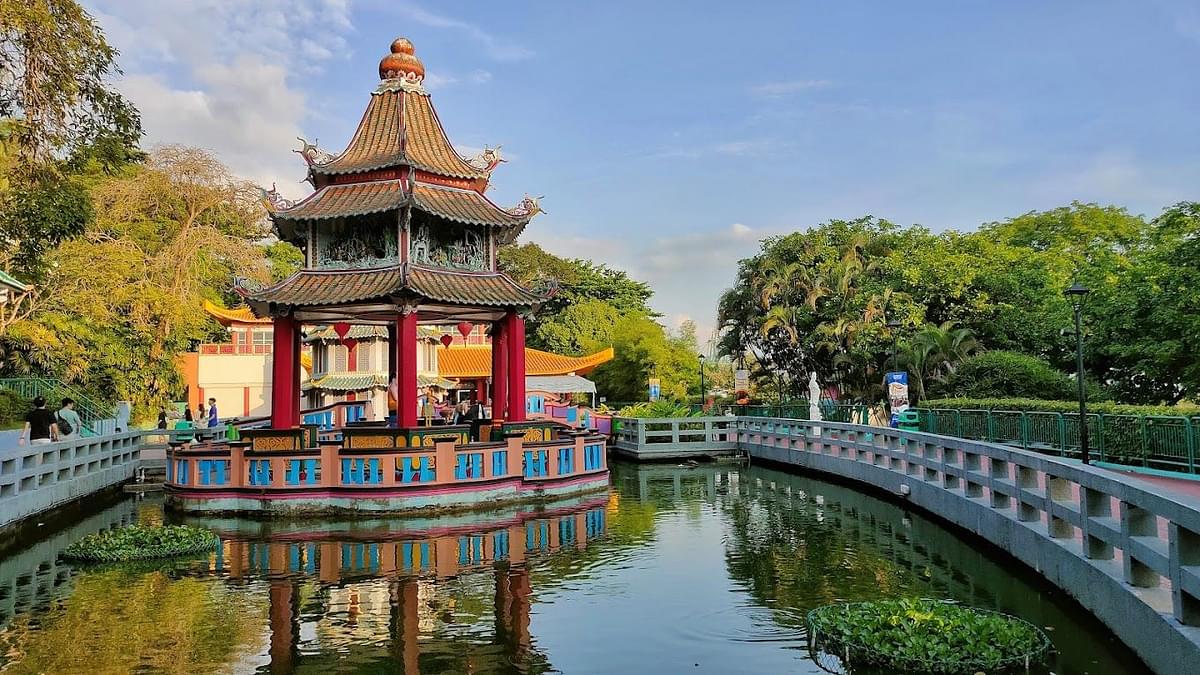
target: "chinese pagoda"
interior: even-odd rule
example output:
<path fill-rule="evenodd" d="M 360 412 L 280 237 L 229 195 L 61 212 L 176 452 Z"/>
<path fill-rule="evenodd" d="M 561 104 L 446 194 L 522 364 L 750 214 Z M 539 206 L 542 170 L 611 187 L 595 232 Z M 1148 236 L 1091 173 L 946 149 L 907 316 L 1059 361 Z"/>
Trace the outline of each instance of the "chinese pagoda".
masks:
<path fill-rule="evenodd" d="M 285 200 L 273 189 L 263 195 L 278 236 L 305 251 L 304 268 L 271 287 L 241 291 L 254 315 L 272 322 L 270 426 L 237 430 L 234 438 L 173 440 L 167 456 L 167 504 L 186 511 L 268 513 L 394 512 L 489 507 L 504 502 L 547 499 L 608 488 L 605 436 L 548 419 L 527 420 L 525 320 L 547 297 L 521 286 L 497 269 L 497 248 L 513 241 L 540 210 L 536 199 L 526 197 L 518 207 L 503 209 L 485 196 L 491 173 L 501 161 L 498 151 L 488 148 L 476 158 L 463 158 L 453 148 L 424 89 L 424 69 L 408 39 L 399 38 L 379 64 L 380 81 L 347 148 L 333 156 L 306 142 L 301 151 L 314 192 L 298 203 Z M 487 420 L 470 416 L 461 424 L 439 424 L 427 417 L 419 421 L 419 343 L 427 330 L 450 324 L 465 332 L 483 324 L 490 334 L 491 409 Z M 358 339 L 386 340 L 387 381 L 396 401 L 396 414 L 386 421 L 364 413 L 366 401 L 339 401 L 336 416 L 301 410 L 301 344 L 303 328 L 353 347 Z"/>
<path fill-rule="evenodd" d="M 300 152 L 308 164 L 308 179 L 317 191 L 292 205 L 271 194 L 272 218 L 279 236 L 305 250 L 305 269 L 271 287 L 248 294 L 247 300 L 256 313 L 273 318 L 274 330 L 272 428 L 293 428 L 300 424 L 299 340 L 301 324 L 384 325 L 389 334 L 389 370 L 396 384 L 398 426 L 416 426 L 419 393 L 416 350 L 419 324 L 489 323 L 495 348 L 492 361 L 493 418 L 517 423 L 525 419 L 524 319 L 544 298 L 519 285 L 496 268 L 496 248 L 515 239 L 539 209 L 536 200 L 527 197 L 517 208 L 503 209 L 485 197 L 491 172 L 500 161 L 497 151 L 487 150 L 477 159 L 462 158 L 452 147 L 423 86 L 424 68 L 407 38 L 396 39 L 378 67 L 381 80 L 348 147 L 335 157 L 307 145 Z"/>

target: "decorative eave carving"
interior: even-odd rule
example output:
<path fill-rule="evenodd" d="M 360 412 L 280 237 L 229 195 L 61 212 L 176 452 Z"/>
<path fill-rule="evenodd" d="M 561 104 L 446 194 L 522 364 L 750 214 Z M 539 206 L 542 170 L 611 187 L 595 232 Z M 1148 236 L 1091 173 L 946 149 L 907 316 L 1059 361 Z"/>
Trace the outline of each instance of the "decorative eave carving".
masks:
<path fill-rule="evenodd" d="M 464 161 L 474 168 L 481 170 L 490 172 L 499 164 L 505 162 L 500 152 L 502 146 L 498 146 L 492 148 L 485 146 L 483 150 L 473 157 L 469 158 L 463 157 Z"/>
<path fill-rule="evenodd" d="M 271 213 L 292 208 L 295 204 L 294 200 L 289 200 L 285 198 L 277 191 L 275 182 L 269 191 L 263 188 L 259 188 L 261 201 L 266 210 Z"/>

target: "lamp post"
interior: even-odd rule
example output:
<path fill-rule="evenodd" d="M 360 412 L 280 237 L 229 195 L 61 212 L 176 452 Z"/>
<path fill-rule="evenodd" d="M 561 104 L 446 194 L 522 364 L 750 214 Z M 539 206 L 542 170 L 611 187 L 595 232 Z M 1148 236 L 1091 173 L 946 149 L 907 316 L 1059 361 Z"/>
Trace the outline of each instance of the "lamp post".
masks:
<path fill-rule="evenodd" d="M 705 374 L 704 370 L 705 356 L 701 353 L 698 357 L 699 365 L 700 387 L 700 402 L 702 409 L 705 403 Z"/>
<path fill-rule="evenodd" d="M 898 330 L 901 325 L 901 321 L 893 319 L 886 324 L 892 334 L 893 341 L 892 348 L 892 368 L 894 369 L 898 367 L 898 360 L 897 356 L 898 346 Z"/>
<path fill-rule="evenodd" d="M 1076 281 L 1072 286 L 1065 290 L 1064 294 L 1073 306 L 1076 343 L 1076 359 L 1079 411 L 1079 435 L 1082 460 L 1083 464 L 1089 464 L 1088 426 L 1086 415 L 1086 397 L 1083 358 L 1083 338 L 1081 318 L 1082 307 L 1086 297 L 1091 290 Z"/>

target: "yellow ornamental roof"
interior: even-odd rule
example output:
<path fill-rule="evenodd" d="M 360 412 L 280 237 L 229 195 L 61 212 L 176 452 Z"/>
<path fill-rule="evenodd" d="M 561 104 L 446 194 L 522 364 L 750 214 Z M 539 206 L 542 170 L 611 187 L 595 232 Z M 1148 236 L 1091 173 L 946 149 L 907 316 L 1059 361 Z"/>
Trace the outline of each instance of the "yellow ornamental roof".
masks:
<path fill-rule="evenodd" d="M 600 365 L 613 359 L 614 353 L 611 347 L 589 355 L 577 357 L 561 355 L 529 348 L 525 348 L 526 376 L 544 376 L 578 374 L 585 374 Z M 481 346 L 454 346 L 438 350 L 438 376 L 445 378 L 456 379 L 490 377 L 492 369 L 492 352 L 490 344 Z"/>
<path fill-rule="evenodd" d="M 233 323 L 260 324 L 271 324 L 271 318 L 260 318 L 255 315 L 249 307 L 243 306 L 231 309 L 223 308 L 207 300 L 203 300 L 203 308 L 221 324 L 227 326 Z"/>

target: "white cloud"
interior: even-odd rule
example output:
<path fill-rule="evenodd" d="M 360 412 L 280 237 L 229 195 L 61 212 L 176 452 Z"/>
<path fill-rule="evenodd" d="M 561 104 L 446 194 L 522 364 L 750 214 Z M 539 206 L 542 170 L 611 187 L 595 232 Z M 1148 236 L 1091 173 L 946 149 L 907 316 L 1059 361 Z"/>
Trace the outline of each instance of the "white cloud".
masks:
<path fill-rule="evenodd" d="M 295 198 L 308 192 L 308 188 L 294 181 L 303 176 L 303 164 L 289 151 L 297 146 L 309 105 L 298 82 L 348 55 L 347 35 L 352 29 L 347 0 L 209 0 L 199 3 L 152 0 L 85 0 L 114 46 L 121 50 L 120 62 L 127 74 L 116 86 L 140 109 L 146 134 L 145 144 L 179 143 L 211 149 L 237 174 L 266 186 L 278 180 L 280 192 Z"/>
<path fill-rule="evenodd" d="M 681 146 L 668 148 L 648 155 L 649 159 L 698 159 L 711 156 L 742 157 L 756 157 L 765 155 L 770 151 L 778 151 L 788 144 L 768 139 L 742 139 L 715 143 Z"/>
<path fill-rule="evenodd" d="M 779 98 L 807 91 L 829 87 L 832 83 L 827 80 L 812 79 L 808 80 L 796 80 L 769 82 L 751 86 L 749 90 L 751 94 L 766 98 Z"/>
<path fill-rule="evenodd" d="M 471 23 L 429 11 L 414 3 L 409 2 L 385 3 L 383 7 L 397 9 L 407 17 L 426 26 L 458 31 L 482 46 L 489 57 L 499 61 L 513 61 L 526 59 L 535 55 L 531 50 L 496 36 Z"/>

